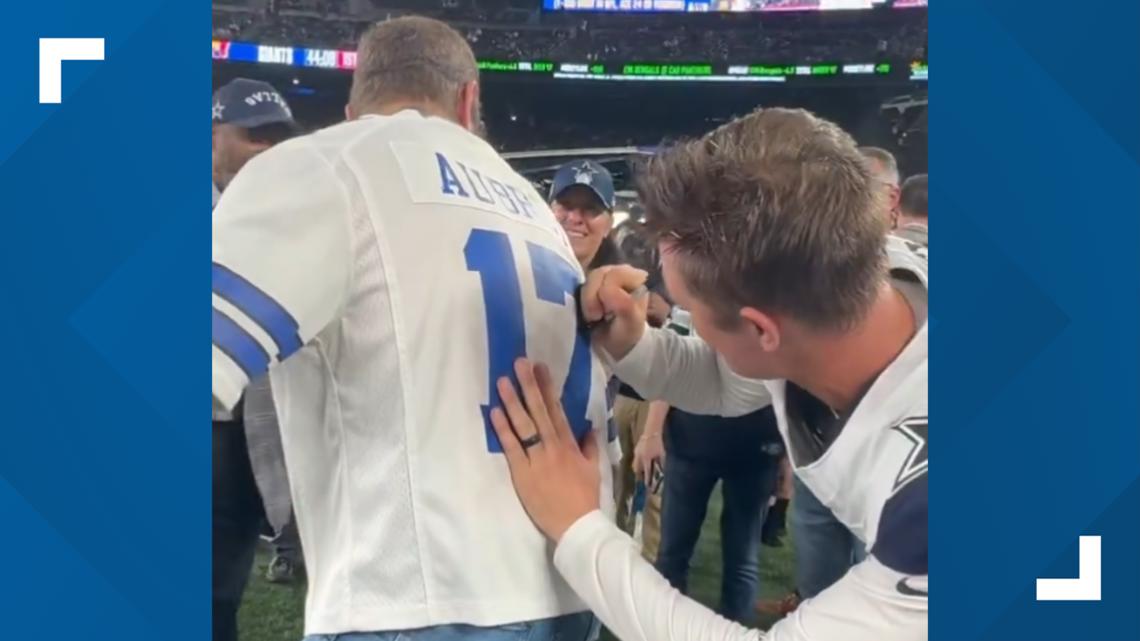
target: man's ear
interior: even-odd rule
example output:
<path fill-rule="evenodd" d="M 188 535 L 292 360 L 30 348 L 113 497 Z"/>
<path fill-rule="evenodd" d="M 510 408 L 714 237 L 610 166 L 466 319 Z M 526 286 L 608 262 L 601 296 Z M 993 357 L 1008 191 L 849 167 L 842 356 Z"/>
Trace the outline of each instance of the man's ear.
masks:
<path fill-rule="evenodd" d="M 346 121 L 350 121 L 355 120 L 356 116 L 352 108 L 351 104 L 346 104 L 344 108 L 344 113 Z"/>
<path fill-rule="evenodd" d="M 466 129 L 470 131 L 476 131 L 480 124 L 476 121 L 478 109 L 480 90 L 479 85 L 477 80 L 472 80 L 462 85 L 460 89 L 457 103 L 458 113 L 456 114 L 457 122 Z"/>
<path fill-rule="evenodd" d="M 779 325 L 773 317 L 757 309 L 750 307 L 745 307 L 740 310 L 740 316 L 743 321 L 756 332 L 761 348 L 766 352 L 773 352 L 779 348 L 781 337 Z"/>

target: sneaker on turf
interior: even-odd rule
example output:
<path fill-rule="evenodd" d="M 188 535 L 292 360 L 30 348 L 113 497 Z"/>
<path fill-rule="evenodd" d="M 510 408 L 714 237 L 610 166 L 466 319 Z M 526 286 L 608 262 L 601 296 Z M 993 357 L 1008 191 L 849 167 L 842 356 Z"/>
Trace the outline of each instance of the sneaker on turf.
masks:
<path fill-rule="evenodd" d="M 288 557 L 279 555 L 275 555 L 268 567 L 266 573 L 266 579 L 270 582 L 280 584 L 294 583 L 298 578 L 299 570 L 296 563 Z"/>

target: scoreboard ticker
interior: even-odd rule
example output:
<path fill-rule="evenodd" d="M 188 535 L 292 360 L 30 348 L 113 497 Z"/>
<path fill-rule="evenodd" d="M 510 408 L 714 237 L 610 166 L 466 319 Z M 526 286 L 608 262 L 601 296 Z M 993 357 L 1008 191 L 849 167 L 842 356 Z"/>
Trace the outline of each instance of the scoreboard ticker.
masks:
<path fill-rule="evenodd" d="M 926 61 L 915 61 L 908 66 L 885 61 L 853 63 L 771 64 L 612 62 L 558 62 L 546 60 L 517 61 L 494 59 L 480 59 L 477 64 L 483 73 L 498 75 L 539 76 L 570 80 L 765 82 L 778 83 L 811 79 L 856 78 L 887 78 L 926 81 Z M 223 40 L 212 40 L 213 60 L 352 71 L 356 66 L 356 51 L 266 45 Z"/>
<path fill-rule="evenodd" d="M 627 12 L 684 12 L 695 13 L 718 12 L 771 12 L 806 11 L 864 10 L 887 4 L 886 0 L 543 0 L 544 9 L 554 11 Z M 926 7 L 928 0 L 895 0 L 891 6 L 895 8 Z"/>

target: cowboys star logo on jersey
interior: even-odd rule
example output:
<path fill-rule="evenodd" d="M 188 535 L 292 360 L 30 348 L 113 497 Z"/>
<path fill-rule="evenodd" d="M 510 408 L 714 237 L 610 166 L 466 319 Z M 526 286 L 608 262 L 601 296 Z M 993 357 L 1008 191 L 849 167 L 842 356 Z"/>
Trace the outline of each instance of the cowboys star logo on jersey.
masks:
<path fill-rule="evenodd" d="M 899 425 L 892 428 L 912 442 L 912 448 L 897 476 L 892 489 L 892 493 L 926 472 L 928 467 L 928 418 L 924 416 L 906 419 Z"/>

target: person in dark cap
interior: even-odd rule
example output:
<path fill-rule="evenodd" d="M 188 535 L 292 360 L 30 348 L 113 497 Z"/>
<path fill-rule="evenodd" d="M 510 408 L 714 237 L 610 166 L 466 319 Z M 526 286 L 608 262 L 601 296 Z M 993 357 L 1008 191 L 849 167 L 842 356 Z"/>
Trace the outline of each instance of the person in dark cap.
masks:
<path fill-rule="evenodd" d="M 243 78 L 238 78 L 219 88 L 214 94 L 212 107 L 213 177 L 216 189 L 222 192 L 240 169 L 253 157 L 276 144 L 292 137 L 299 132 L 289 106 L 279 92 L 266 82 Z"/>
<path fill-rule="evenodd" d="M 213 481 L 212 526 L 213 586 L 213 641 L 237 641 L 237 612 L 252 566 L 260 525 L 267 516 L 275 532 L 275 557 L 269 568 L 270 580 L 290 579 L 299 565 L 300 552 L 291 509 L 269 383 L 264 377 L 248 390 L 242 402 L 232 413 L 216 411 L 213 418 Z M 268 83 L 239 77 L 218 89 L 213 96 L 212 121 L 212 168 L 215 206 L 232 179 L 251 158 L 298 133 L 290 108 L 282 96 Z"/>
<path fill-rule="evenodd" d="M 602 164 L 589 160 L 576 160 L 562 165 L 554 174 L 550 195 L 551 206 L 556 218 L 567 234 L 574 252 L 583 268 L 587 270 L 608 264 L 620 262 L 620 253 L 615 243 L 608 238 L 613 225 L 613 211 L 615 204 L 615 192 L 612 174 Z"/>

